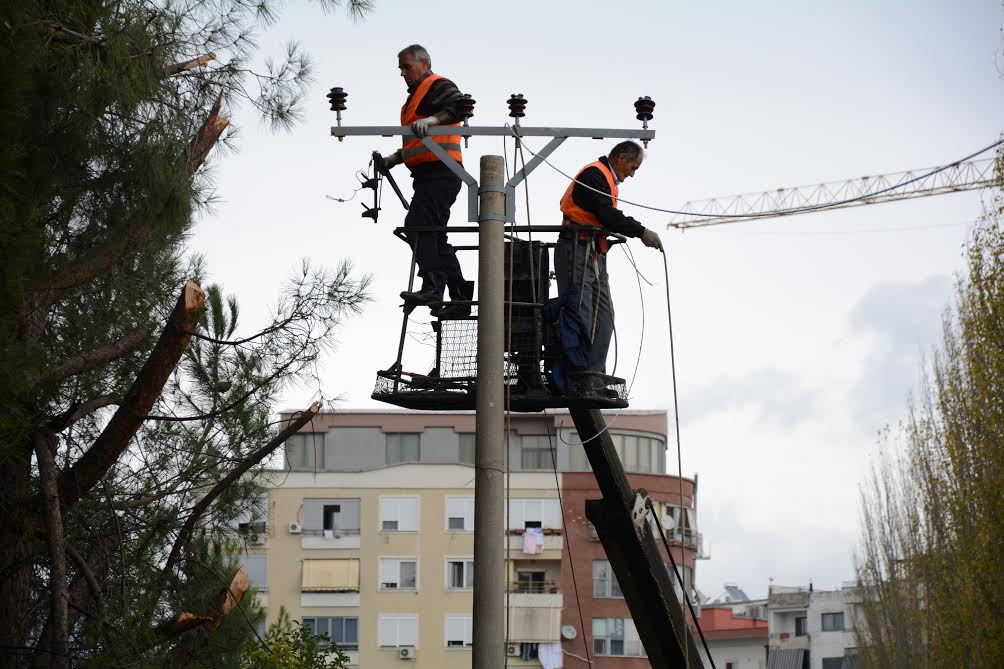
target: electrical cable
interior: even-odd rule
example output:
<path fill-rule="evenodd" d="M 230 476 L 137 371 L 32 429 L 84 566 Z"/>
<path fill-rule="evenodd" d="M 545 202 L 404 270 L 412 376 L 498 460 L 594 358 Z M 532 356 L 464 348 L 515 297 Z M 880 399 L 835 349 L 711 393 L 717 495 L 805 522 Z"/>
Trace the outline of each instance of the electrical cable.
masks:
<path fill-rule="evenodd" d="M 653 206 L 618 197 L 618 203 L 624 203 L 644 209 L 668 214 L 710 218 L 733 218 L 750 219 L 769 218 L 823 210 L 873 198 L 879 195 L 896 190 L 949 169 L 1004 144 L 1004 138 L 957 160 L 932 169 L 918 176 L 888 187 L 843 200 L 817 205 L 812 205 L 756 214 L 717 214 L 683 211 Z M 546 157 L 542 157 L 527 146 L 526 150 L 560 174 L 574 182 L 596 192 L 606 195 L 609 194 L 579 181 L 551 163 Z M 514 134 L 516 130 L 509 128 Z"/>
<path fill-rule="evenodd" d="M 679 584 L 693 621 L 697 629 L 706 654 L 712 666 L 712 669 L 717 669 L 713 658 L 711 654 L 695 611 L 689 599 L 685 583 L 680 574 L 679 569 L 674 558 L 661 521 L 656 515 L 650 505 L 649 510 L 659 530 L 660 536 L 670 559 L 676 579 Z M 685 643 L 687 662 L 685 666 L 689 667 L 689 644 Z M 683 612 L 684 620 L 687 612 Z"/>
<path fill-rule="evenodd" d="M 592 664 L 590 652 L 586 639 L 584 623 L 575 570 L 571 541 L 565 540 L 569 555 L 569 566 L 583 644 L 586 656 L 586 663 L 590 668 Z M 537 303 L 537 274 L 534 270 L 534 257 L 531 228 L 532 224 L 529 200 L 528 184 L 529 178 L 528 174 L 523 178 L 528 232 L 528 246 L 530 262 L 530 273 L 533 296 L 533 301 Z M 558 474 L 556 458 L 556 449 L 557 445 L 551 434 L 551 423 L 545 420 L 545 424 L 548 436 L 548 448 L 551 458 L 555 482 L 555 488 L 558 498 L 563 528 L 567 531 L 568 525 L 565 518 L 563 498 Z M 521 140 L 517 136 L 513 154 L 518 151 L 524 173 L 526 172 L 526 165 Z M 546 420 L 549 416 L 545 408 L 543 412 Z M 513 169 L 515 170 L 516 161 L 514 154 Z M 510 265 L 514 254 L 510 252 Z M 510 282 L 513 278 L 510 266 Z M 510 283 L 510 295 L 511 297 L 512 292 Z"/>
<path fill-rule="evenodd" d="M 589 646 L 586 640 L 584 621 L 576 578 L 572 548 L 572 541 L 566 538 L 565 544 L 569 554 L 569 567 L 573 584 L 573 590 L 577 608 L 582 641 L 586 656 L 585 661 L 587 665 L 591 667 L 592 663 Z M 565 519 L 563 499 L 558 474 L 556 459 L 556 444 L 551 435 L 551 423 L 545 419 L 545 425 L 547 430 L 549 450 L 551 456 L 559 504 L 562 520 L 562 525 L 567 535 L 568 525 Z M 549 418 L 546 408 L 543 412 L 545 418 Z"/>
<path fill-rule="evenodd" d="M 676 374 L 675 349 L 672 320 L 668 265 L 668 258 L 663 250 L 663 257 L 669 340 L 671 379 L 673 394 L 674 420 L 678 469 L 678 476 L 681 516 L 686 513 L 684 505 L 682 465 L 682 453 L 678 398 L 678 390 Z M 681 584 L 681 590 L 701 639 L 708 657 L 715 669 L 714 661 L 710 654 L 697 616 L 690 601 L 689 592 L 687 592 L 664 532 L 660 519 L 656 518 L 662 539 L 670 558 L 677 577 Z M 689 656 L 689 644 L 686 644 L 686 651 Z M 684 619 L 686 614 L 684 610 Z"/>
<path fill-rule="evenodd" d="M 367 187 L 363 185 L 361 185 L 352 191 L 351 195 L 345 198 L 334 197 L 326 194 L 324 198 L 341 203 L 351 202 L 356 196 L 360 190 L 361 190 Z M 356 175 L 357 180 L 362 184 L 369 178 L 362 170 L 357 170 Z M 363 178 L 359 178 L 361 174 Z"/>

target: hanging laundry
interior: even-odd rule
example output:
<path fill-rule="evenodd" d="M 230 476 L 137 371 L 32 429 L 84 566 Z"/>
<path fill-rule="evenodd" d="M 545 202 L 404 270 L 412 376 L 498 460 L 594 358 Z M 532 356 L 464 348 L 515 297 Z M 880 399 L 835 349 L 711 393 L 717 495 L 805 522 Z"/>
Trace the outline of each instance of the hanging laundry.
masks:
<path fill-rule="evenodd" d="M 543 669 L 560 669 L 563 665 L 563 660 L 561 647 L 561 643 L 539 643 L 537 650 L 538 658 Z"/>
<path fill-rule="evenodd" d="M 523 553 L 529 555 L 539 554 L 542 550 L 543 544 L 543 532 L 541 528 L 525 528 L 523 535 Z"/>

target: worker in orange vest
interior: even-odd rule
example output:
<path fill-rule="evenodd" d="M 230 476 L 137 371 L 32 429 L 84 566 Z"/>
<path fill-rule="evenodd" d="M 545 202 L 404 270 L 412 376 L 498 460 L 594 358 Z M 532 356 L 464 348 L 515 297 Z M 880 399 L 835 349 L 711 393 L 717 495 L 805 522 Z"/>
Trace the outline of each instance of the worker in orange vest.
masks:
<path fill-rule="evenodd" d="M 463 95 L 451 80 L 432 72 L 429 53 L 422 45 L 414 44 L 403 49 L 398 55 L 398 68 L 407 85 L 408 96 L 401 110 L 401 124 L 411 127 L 416 136 L 403 136 L 402 148 L 388 156 L 382 156 L 387 169 L 403 162 L 412 172 L 414 194 L 404 224 L 405 228 L 434 227 L 440 230 L 406 233 L 415 253 L 422 285 L 419 291 L 405 291 L 400 294 L 405 302 L 414 305 L 429 305 L 433 315 L 442 318 L 469 317 L 471 305 L 443 304 L 444 291 L 448 288 L 451 301 L 473 301 L 474 281 L 465 281 L 453 246 L 448 243 L 446 231 L 451 208 L 461 188 L 462 182 L 420 139 L 428 134 L 429 129 L 438 125 L 458 125 L 461 119 L 456 106 Z M 437 135 L 432 137 L 454 160 L 462 164 L 460 135 Z"/>
<path fill-rule="evenodd" d="M 560 293 L 564 293 L 573 282 L 578 289 L 578 311 L 591 339 L 590 371 L 604 372 L 610 342 L 614 328 L 613 309 L 605 259 L 609 247 L 605 231 L 640 239 L 646 246 L 663 251 L 659 235 L 618 209 L 618 185 L 635 174 L 643 162 L 644 155 L 641 146 L 631 141 L 624 141 L 613 147 L 609 154 L 581 169 L 560 200 L 563 226 L 570 226 L 561 232 L 555 250 L 555 272 Z M 573 230 L 572 225 L 591 228 L 585 231 Z"/>

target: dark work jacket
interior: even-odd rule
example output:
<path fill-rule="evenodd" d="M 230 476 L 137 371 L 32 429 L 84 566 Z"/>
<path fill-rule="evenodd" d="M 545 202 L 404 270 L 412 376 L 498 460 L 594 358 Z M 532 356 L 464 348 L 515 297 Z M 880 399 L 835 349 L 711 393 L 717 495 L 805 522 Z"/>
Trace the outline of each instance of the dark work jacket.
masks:
<path fill-rule="evenodd" d="M 640 237 L 645 229 L 641 223 L 612 206 L 609 186 L 606 178 L 598 167 L 590 167 L 582 172 L 576 179 L 580 182 L 573 185 L 572 198 L 575 204 L 581 208 L 596 215 L 601 225 L 609 231 L 629 237 Z M 609 161 L 607 157 L 598 158 L 609 168 Z M 582 185 L 583 183 L 602 192 L 598 193 Z"/>

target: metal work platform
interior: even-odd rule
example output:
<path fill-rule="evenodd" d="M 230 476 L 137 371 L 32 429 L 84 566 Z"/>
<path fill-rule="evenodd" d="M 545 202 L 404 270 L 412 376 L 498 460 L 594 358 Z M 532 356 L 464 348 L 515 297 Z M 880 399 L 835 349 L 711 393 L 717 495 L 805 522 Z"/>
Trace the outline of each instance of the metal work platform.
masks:
<path fill-rule="evenodd" d="M 511 411 L 532 412 L 558 408 L 603 409 L 627 408 L 625 379 L 587 371 L 559 371 L 562 354 L 557 322 L 548 319 L 546 306 L 551 293 L 550 250 L 555 243 L 535 240 L 542 236 L 554 238 L 563 226 L 508 226 L 505 247 L 505 281 L 504 382 Z M 404 408 L 428 411 L 475 410 L 478 348 L 478 301 L 469 301 L 471 315 L 458 318 L 438 318 L 430 315 L 430 321 L 417 320 L 412 316 L 426 307 L 405 304 L 397 356 L 393 364 L 378 373 L 371 398 Z M 454 226 L 449 229 L 454 241 L 461 235 L 477 234 L 478 226 Z M 413 252 L 408 285 L 409 292 L 415 286 L 416 266 Z M 477 245 L 454 245 L 458 252 L 477 251 Z M 397 228 L 394 235 L 408 243 L 404 228 Z M 437 228 L 416 228 L 409 232 L 442 231 Z M 517 238 L 519 232 L 534 237 L 533 241 Z M 554 374 L 563 374 L 564 383 L 555 383 Z"/>

